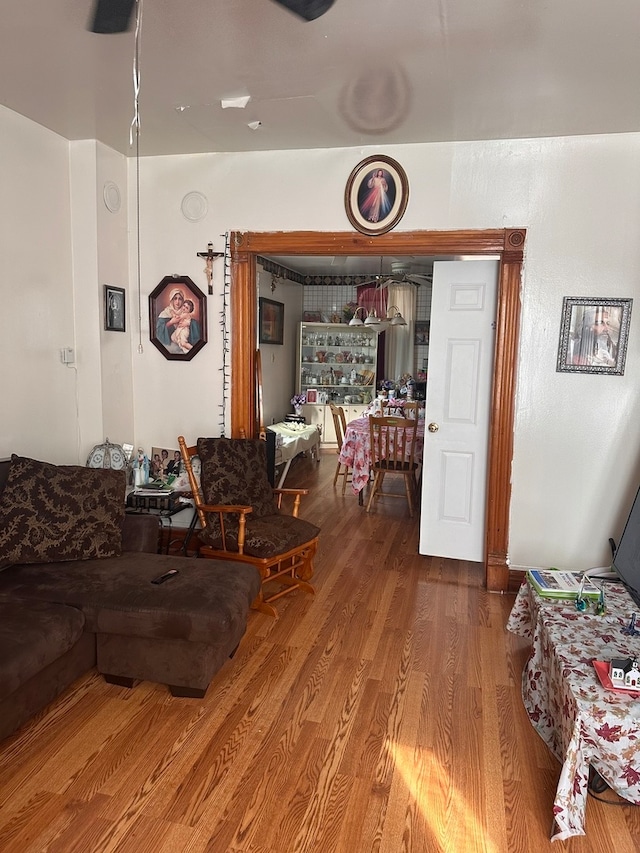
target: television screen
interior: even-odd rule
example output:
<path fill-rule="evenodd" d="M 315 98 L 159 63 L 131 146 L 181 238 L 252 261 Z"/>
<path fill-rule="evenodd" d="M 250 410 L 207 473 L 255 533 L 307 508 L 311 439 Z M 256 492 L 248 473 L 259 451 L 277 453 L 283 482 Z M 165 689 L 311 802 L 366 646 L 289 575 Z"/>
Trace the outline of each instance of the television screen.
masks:
<path fill-rule="evenodd" d="M 613 559 L 613 567 L 627 586 L 636 604 L 640 607 L 640 488 L 633 504 Z"/>

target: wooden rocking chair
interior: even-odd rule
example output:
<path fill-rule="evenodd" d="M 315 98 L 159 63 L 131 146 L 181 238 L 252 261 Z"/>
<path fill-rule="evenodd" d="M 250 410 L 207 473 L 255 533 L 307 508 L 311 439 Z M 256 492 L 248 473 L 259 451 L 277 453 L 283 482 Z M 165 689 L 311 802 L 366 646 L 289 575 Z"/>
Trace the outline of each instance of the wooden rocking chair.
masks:
<path fill-rule="evenodd" d="M 196 445 L 188 446 L 182 435 L 178 440 L 202 529 L 196 532 L 201 543 L 199 556 L 215 559 L 250 563 L 259 569 L 262 579 L 262 589 L 252 607 L 277 618 L 277 611 L 272 602 L 297 589 L 314 594 L 314 588 L 309 582 L 313 574 L 313 558 L 317 549 L 319 528 L 303 519 L 298 518 L 301 496 L 308 493 L 303 489 L 272 489 L 267 476 L 266 442 L 260 439 L 199 438 Z M 284 495 L 293 497 L 293 511 L 290 515 L 280 511 Z M 194 455 L 199 456 L 201 464 L 201 484 L 197 482 L 191 462 Z"/>

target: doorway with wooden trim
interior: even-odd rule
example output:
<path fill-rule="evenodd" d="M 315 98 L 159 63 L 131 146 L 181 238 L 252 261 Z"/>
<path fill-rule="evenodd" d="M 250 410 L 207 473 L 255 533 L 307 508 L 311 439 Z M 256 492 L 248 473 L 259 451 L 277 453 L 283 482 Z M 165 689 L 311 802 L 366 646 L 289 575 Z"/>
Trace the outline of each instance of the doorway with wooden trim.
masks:
<path fill-rule="evenodd" d="M 232 232 L 230 243 L 231 279 L 231 371 L 231 432 L 233 436 L 256 434 L 255 355 L 257 336 L 257 307 L 256 256 L 261 255 L 433 255 L 457 257 L 498 257 L 500 266 L 498 291 L 488 467 L 488 484 L 485 532 L 485 580 L 488 590 L 505 591 L 509 587 L 508 550 L 511 464 L 512 460 L 518 332 L 520 312 L 520 290 L 526 231 L 522 229 L 493 229 L 443 232 L 417 231 L 392 233 L 371 237 L 349 232 Z"/>

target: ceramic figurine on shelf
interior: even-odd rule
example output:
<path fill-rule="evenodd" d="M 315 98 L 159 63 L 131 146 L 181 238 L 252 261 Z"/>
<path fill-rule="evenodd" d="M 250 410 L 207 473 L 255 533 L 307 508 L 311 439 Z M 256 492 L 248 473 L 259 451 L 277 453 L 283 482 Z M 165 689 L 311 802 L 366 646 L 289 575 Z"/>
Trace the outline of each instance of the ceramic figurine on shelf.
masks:
<path fill-rule="evenodd" d="M 138 455 L 134 467 L 134 487 L 141 487 L 147 484 L 149 480 L 149 459 L 142 448 L 138 448 Z"/>

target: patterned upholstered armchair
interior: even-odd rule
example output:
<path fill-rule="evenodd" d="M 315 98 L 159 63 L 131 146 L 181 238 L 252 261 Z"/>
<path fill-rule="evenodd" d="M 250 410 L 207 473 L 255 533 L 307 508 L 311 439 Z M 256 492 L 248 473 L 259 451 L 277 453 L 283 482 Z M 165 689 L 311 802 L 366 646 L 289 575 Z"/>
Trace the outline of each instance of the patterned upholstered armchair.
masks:
<path fill-rule="evenodd" d="M 263 588 L 252 606 L 277 618 L 277 612 L 272 602 L 286 594 L 297 589 L 312 593 L 313 558 L 317 549 L 319 528 L 298 517 L 301 496 L 308 493 L 305 489 L 272 489 L 268 479 L 265 440 L 255 439 L 199 438 L 195 446 L 188 446 L 182 435 L 178 440 L 182 456 L 188 475 L 202 529 L 198 531 L 201 557 L 252 563 L 260 570 Z M 282 496 L 293 497 L 293 513 L 288 515 L 282 511 Z M 199 485 L 193 471 L 191 460 L 197 454 L 201 464 L 201 480 Z"/>

